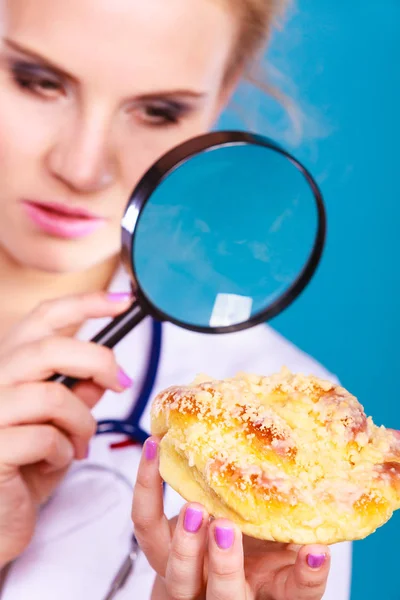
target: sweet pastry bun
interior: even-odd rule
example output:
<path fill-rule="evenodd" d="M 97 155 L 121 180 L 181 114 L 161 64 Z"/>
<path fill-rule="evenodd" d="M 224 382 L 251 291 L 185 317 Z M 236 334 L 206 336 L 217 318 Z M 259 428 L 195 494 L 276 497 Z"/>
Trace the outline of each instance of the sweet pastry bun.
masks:
<path fill-rule="evenodd" d="M 267 377 L 242 374 L 227 380 L 210 380 L 201 376 L 192 385 L 171 387 L 158 395 L 152 404 L 152 434 L 160 437 L 160 473 L 164 480 L 186 500 L 200 502 L 213 517 L 226 517 L 237 523 L 244 533 L 257 538 L 295 544 L 321 543 L 328 544 L 365 538 L 390 519 L 394 511 L 400 507 L 400 441 L 398 432 L 374 425 L 357 399 L 343 388 L 312 376 L 295 375 L 284 369 L 281 373 Z"/>

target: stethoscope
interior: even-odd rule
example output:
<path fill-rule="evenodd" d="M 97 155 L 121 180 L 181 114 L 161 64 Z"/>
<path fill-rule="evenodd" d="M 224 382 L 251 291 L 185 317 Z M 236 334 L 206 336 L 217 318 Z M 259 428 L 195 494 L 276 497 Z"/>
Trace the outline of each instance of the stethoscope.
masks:
<path fill-rule="evenodd" d="M 150 348 L 147 361 L 148 366 L 142 386 L 131 411 L 125 419 L 121 420 L 103 420 L 98 422 L 97 431 L 97 435 L 108 434 L 121 434 L 126 435 L 132 440 L 137 443 L 144 444 L 149 434 L 140 427 L 140 421 L 150 400 L 156 379 L 161 356 L 162 340 L 162 324 L 156 320 L 152 320 L 152 327 Z"/>

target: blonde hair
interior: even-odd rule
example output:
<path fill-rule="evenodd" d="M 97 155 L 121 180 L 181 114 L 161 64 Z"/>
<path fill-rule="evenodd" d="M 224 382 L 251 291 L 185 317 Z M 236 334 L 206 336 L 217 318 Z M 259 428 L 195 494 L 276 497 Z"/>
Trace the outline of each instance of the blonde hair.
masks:
<path fill-rule="evenodd" d="M 239 21 L 238 35 L 231 61 L 228 67 L 226 76 L 228 80 L 239 71 L 243 74 L 244 83 L 256 88 L 277 102 L 284 110 L 291 124 L 292 130 L 289 136 L 294 144 L 299 142 L 302 131 L 300 110 L 292 99 L 284 94 L 280 89 L 271 83 L 265 67 L 262 63 L 262 59 L 269 44 L 273 31 L 282 27 L 283 18 L 292 2 L 291 0 L 223 0 L 230 9 L 236 11 Z M 282 79 L 282 74 L 275 69 L 275 78 Z M 243 110 L 243 104 L 247 106 L 247 102 L 238 104 Z"/>
<path fill-rule="evenodd" d="M 246 69 L 250 64 L 256 60 L 265 49 L 269 42 L 273 29 L 279 26 L 280 20 L 284 15 L 289 4 L 289 0 L 225 0 L 225 2 L 230 2 L 230 7 L 234 3 L 234 8 L 238 14 L 239 22 L 239 32 L 235 50 L 233 55 L 232 68 L 242 67 Z"/>

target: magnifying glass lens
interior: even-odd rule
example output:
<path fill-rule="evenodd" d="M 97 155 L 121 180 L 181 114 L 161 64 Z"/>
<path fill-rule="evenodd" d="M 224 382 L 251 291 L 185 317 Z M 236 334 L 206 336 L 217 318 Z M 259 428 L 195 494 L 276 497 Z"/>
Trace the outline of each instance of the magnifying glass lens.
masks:
<path fill-rule="evenodd" d="M 252 327 L 279 314 L 295 300 L 310 281 L 320 261 L 325 239 L 326 219 L 323 199 L 316 183 L 306 169 L 293 157 L 267 138 L 243 132 L 214 132 L 188 141 L 167 153 L 149 169 L 133 191 L 121 223 L 122 239 L 122 259 L 132 278 L 137 297 L 129 309 L 106 326 L 91 341 L 112 348 L 147 316 L 202 333 L 227 333 Z M 51 379 L 72 388 L 78 380 L 56 373 Z"/>
<path fill-rule="evenodd" d="M 157 187 L 141 210 L 136 226 L 132 250 L 132 261 L 137 281 L 146 299 L 163 315 L 185 326 L 200 328 L 227 327 L 247 322 L 278 302 L 298 280 L 313 251 L 319 226 L 318 208 L 313 190 L 303 172 L 284 154 L 272 148 L 254 144 L 236 144 L 215 147 L 194 156 L 171 171 Z"/>

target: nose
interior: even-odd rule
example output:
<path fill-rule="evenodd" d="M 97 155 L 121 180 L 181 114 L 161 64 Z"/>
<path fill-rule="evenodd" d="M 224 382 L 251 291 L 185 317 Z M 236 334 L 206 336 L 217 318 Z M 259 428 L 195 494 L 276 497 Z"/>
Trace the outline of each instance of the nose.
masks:
<path fill-rule="evenodd" d="M 85 194 L 95 193 L 105 189 L 114 183 L 116 165 L 112 158 L 110 135 L 110 128 L 102 114 L 91 114 L 85 117 L 77 117 L 64 123 L 64 127 L 58 131 L 57 136 L 46 156 L 46 166 L 53 176 L 64 184 L 72 191 Z"/>

